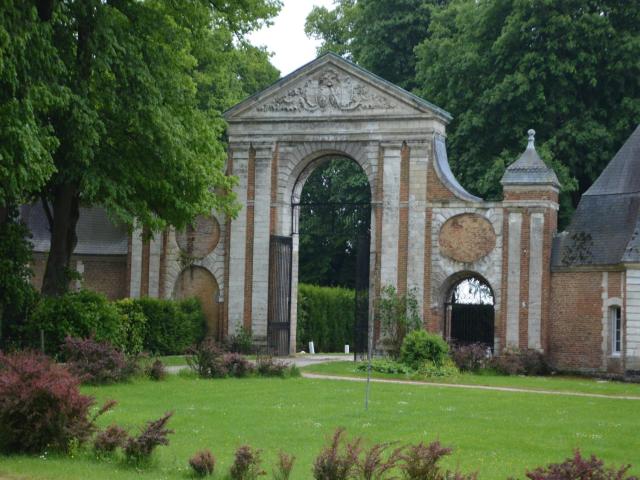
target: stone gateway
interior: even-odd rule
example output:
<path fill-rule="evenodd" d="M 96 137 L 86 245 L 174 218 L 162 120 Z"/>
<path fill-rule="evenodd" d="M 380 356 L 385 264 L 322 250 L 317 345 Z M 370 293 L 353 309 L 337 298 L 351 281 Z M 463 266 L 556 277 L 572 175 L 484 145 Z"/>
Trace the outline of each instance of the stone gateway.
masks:
<path fill-rule="evenodd" d="M 126 261 L 127 295 L 164 297 L 194 295 L 205 300 L 212 334 L 220 337 L 238 332 L 244 326 L 260 343 L 266 343 L 274 324 L 286 329 L 285 351 L 294 352 L 296 341 L 299 231 L 298 222 L 300 197 L 305 181 L 326 158 L 338 156 L 358 162 L 371 186 L 371 208 L 369 258 L 369 302 L 373 302 L 383 286 L 392 285 L 401 293 L 415 291 L 425 327 L 448 338 L 459 326 L 448 319 L 454 290 L 466 279 L 481 283 L 491 294 L 491 305 L 483 309 L 495 352 L 511 347 L 540 349 L 558 369 L 623 372 L 640 368 L 640 129 L 636 131 L 583 198 L 568 231 L 556 236 L 559 181 L 537 154 L 533 130 L 523 140 L 523 154 L 508 167 L 502 179 L 503 201 L 487 202 L 467 192 L 453 175 L 447 159 L 446 128 L 452 117 L 444 110 L 335 55 L 327 53 L 227 111 L 229 150 L 227 172 L 239 179 L 234 190 L 243 207 L 233 221 L 213 213 L 211 218 L 200 218 L 188 232 L 166 232 L 145 243 L 137 231 L 129 237 Z"/>

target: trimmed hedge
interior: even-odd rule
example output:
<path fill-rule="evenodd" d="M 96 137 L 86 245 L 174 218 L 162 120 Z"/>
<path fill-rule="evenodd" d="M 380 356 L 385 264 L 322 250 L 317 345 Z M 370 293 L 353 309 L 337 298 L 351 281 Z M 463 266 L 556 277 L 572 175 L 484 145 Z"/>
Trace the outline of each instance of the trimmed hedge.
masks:
<path fill-rule="evenodd" d="M 66 337 L 83 338 L 94 337 L 96 341 L 107 342 L 128 354 L 137 354 L 144 350 L 161 355 L 181 354 L 185 352 L 189 346 L 202 340 L 205 334 L 206 324 L 203 312 L 197 299 L 188 299 L 179 301 L 147 298 L 137 299 L 127 299 L 111 302 L 102 294 L 86 290 L 55 297 L 41 297 L 26 327 L 27 337 L 31 346 L 38 347 L 40 339 L 40 330 L 44 330 L 45 352 L 57 356 Z"/>
<path fill-rule="evenodd" d="M 194 298 L 177 301 L 147 298 L 133 300 L 141 309 L 147 320 L 144 339 L 144 349 L 155 354 L 164 355 L 182 354 L 192 345 L 202 340 L 206 332 L 206 324 L 204 315 L 199 301 Z"/>
<path fill-rule="evenodd" d="M 92 336 L 99 341 L 106 341 L 121 349 L 124 348 L 125 332 L 120 314 L 114 303 L 108 301 L 104 295 L 87 290 L 83 290 L 56 297 L 41 297 L 26 327 L 30 341 L 35 346 L 39 345 L 40 330 L 44 331 L 44 347 L 47 354 L 57 354 L 66 337 L 85 338 Z"/>
<path fill-rule="evenodd" d="M 343 351 L 344 345 L 353 343 L 353 332 L 355 309 L 355 294 L 354 290 L 337 287 L 324 287 L 306 284 L 298 284 L 298 304 L 297 337 L 299 348 L 306 350 L 309 341 L 313 341 L 317 352 L 336 352 Z"/>
<path fill-rule="evenodd" d="M 148 323 L 150 323 L 138 300 L 127 298 L 114 302 L 121 316 L 122 328 L 125 332 L 125 336 L 122 347 L 124 352 L 128 354 L 137 354 L 145 350 L 145 339 Z"/>

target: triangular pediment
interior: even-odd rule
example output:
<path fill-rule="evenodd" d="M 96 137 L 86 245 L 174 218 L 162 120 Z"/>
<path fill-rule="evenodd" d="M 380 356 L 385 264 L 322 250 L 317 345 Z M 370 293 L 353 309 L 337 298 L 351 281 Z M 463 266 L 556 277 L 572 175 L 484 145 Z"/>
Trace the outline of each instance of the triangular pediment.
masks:
<path fill-rule="evenodd" d="M 305 65 L 264 90 L 248 98 L 225 112 L 225 118 L 231 122 L 246 119 L 265 119 L 287 117 L 308 117 L 391 116 L 419 115 L 437 117 L 446 123 L 452 118 L 449 113 L 430 103 L 332 53 L 328 53 Z"/>

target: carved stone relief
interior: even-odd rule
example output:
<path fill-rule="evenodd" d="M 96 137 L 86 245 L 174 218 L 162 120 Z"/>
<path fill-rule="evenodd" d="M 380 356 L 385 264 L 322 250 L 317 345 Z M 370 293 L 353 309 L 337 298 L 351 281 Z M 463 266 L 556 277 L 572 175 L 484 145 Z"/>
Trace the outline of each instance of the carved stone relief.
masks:
<path fill-rule="evenodd" d="M 318 73 L 307 80 L 302 84 L 288 90 L 285 95 L 279 96 L 262 105 L 256 109 L 261 112 L 314 112 L 339 111 L 343 112 L 377 110 L 390 110 L 396 108 L 388 99 L 374 92 L 362 82 L 350 76 L 329 68 Z"/>

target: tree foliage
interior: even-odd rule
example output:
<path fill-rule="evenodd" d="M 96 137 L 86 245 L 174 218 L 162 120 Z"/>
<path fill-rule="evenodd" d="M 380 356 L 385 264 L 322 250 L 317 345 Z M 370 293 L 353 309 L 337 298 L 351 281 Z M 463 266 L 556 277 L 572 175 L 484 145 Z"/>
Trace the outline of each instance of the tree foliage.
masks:
<path fill-rule="evenodd" d="M 339 0 L 334 10 L 329 10 L 325 7 L 314 7 L 308 17 L 304 28 L 307 34 L 323 41 L 319 52 L 332 51 L 345 56 L 389 81 L 409 90 L 415 88 L 415 61 L 414 48 L 427 37 L 432 5 L 445 4 L 444 0 L 399 0 L 392 2 L 384 2 L 377 0 Z"/>
<path fill-rule="evenodd" d="M 637 26 L 640 21 L 640 3 L 611 0 L 553 0 L 482 2 L 456 0 L 445 8 L 435 9 L 430 27 L 431 34 L 417 49 L 417 78 L 420 94 L 449 110 L 455 118 L 447 130 L 452 166 L 462 183 L 476 193 L 493 199 L 500 194 L 499 180 L 505 168 L 524 150 L 524 132 L 529 128 L 536 128 L 538 148 L 557 172 L 566 192 L 574 189 L 573 205 L 595 179 L 635 126 L 640 116 L 640 36 Z M 563 207 L 570 206 L 569 196 L 563 195 Z M 579 188 L 575 189 L 574 177 Z"/>
<path fill-rule="evenodd" d="M 24 199 L 27 194 L 38 193 L 47 211 L 52 236 L 42 292 L 59 295 L 67 288 L 69 259 L 77 241 L 75 231 L 80 205 L 102 205 L 113 218 L 132 226 L 137 221 L 153 232 L 169 225 L 184 228 L 195 216 L 215 210 L 232 215 L 237 210 L 231 190 L 233 183 L 223 172 L 225 152 L 222 136 L 225 126 L 221 112 L 257 88 L 276 79 L 279 73 L 269 65 L 267 53 L 248 44 L 243 35 L 275 15 L 280 5 L 279 0 L 243 0 L 235 3 L 218 0 L 179 1 L 153 0 L 28 0 L 3 7 L 0 19 L 0 69 L 2 122 L 0 156 L 1 206 Z"/>
<path fill-rule="evenodd" d="M 65 90 L 56 81 L 56 76 L 61 73 L 62 67 L 50 41 L 53 32 L 50 25 L 39 20 L 37 12 L 32 3 L 21 0 L 5 0 L 0 11 L 0 210 L 4 210 L 0 223 L 7 219 L 8 209 L 24 201 L 29 194 L 38 191 L 54 171 L 53 152 L 59 143 L 51 127 L 41 119 L 48 110 L 60 104 L 65 95 Z"/>
<path fill-rule="evenodd" d="M 453 114 L 454 119 L 447 129 L 449 156 L 455 174 L 467 189 L 488 199 L 497 199 L 501 193 L 500 179 L 505 169 L 524 150 L 526 129 L 536 128 L 538 152 L 556 171 L 563 185 L 561 200 L 561 221 L 566 222 L 580 195 L 589 187 L 637 124 L 640 116 L 640 3 L 615 0 L 521 0 L 487 1 L 459 0 L 448 1 L 404 0 L 400 2 L 380 2 L 372 0 L 339 0 L 333 10 L 316 7 L 307 18 L 306 33 L 323 41 L 320 51 L 333 50 L 377 74 L 434 102 Z"/>
<path fill-rule="evenodd" d="M 367 176 L 356 162 L 342 157 L 335 157 L 316 169 L 307 180 L 302 190 L 299 220 L 300 242 L 299 282 L 325 286 L 341 286 L 354 289 L 358 239 L 360 235 L 364 235 L 369 228 L 371 192 Z"/>

